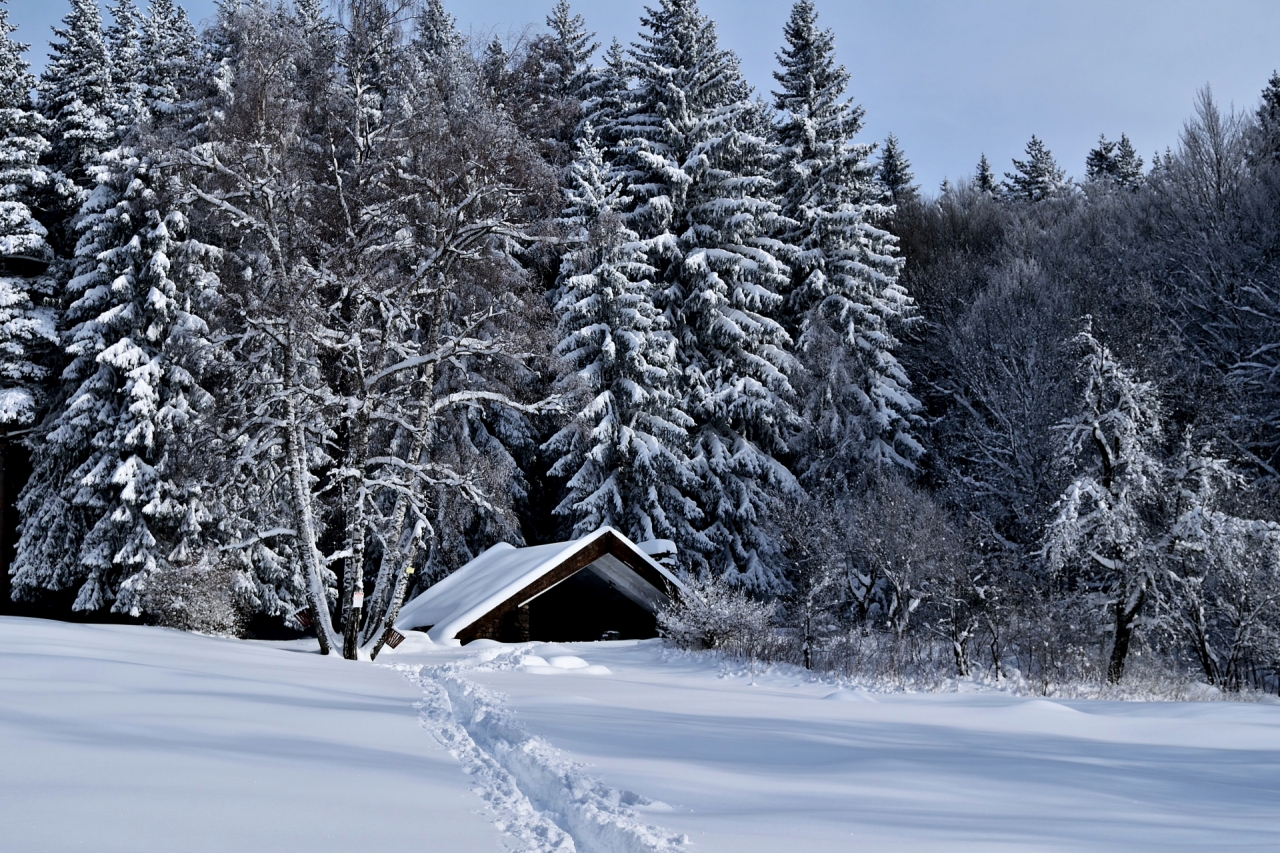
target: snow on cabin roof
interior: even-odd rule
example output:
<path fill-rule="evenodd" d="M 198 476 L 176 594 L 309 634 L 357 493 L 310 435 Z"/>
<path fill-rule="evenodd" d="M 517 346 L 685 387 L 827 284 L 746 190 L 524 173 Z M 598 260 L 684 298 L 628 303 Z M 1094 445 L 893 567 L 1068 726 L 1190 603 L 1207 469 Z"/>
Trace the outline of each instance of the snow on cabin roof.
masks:
<path fill-rule="evenodd" d="M 612 527 L 603 527 L 593 533 L 574 541 L 519 548 L 503 542 L 493 546 L 404 605 L 395 626 L 400 630 L 429 627 L 428 636 L 438 642 L 454 639 L 457 634 L 603 536 L 611 534 L 678 588 L 682 586 L 672 573 L 649 554 L 662 558 L 675 552 L 675 543 L 659 540 L 638 545 Z"/>

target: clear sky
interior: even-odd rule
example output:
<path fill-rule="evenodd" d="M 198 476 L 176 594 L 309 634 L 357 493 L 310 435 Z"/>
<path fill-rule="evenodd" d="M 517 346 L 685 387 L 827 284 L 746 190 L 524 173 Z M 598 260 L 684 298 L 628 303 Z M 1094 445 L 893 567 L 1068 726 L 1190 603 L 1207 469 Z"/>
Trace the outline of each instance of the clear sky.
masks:
<path fill-rule="evenodd" d="M 970 174 L 984 151 L 998 172 L 1009 170 L 1032 133 L 1039 135 L 1073 176 L 1082 174 L 1084 157 L 1101 132 L 1114 139 L 1126 131 L 1143 157 L 1172 145 L 1191 110 L 1196 89 L 1209 83 L 1221 103 L 1252 110 L 1272 70 L 1280 66 L 1280 3 L 1275 0 L 818 0 L 821 24 L 835 30 L 839 57 L 853 75 L 851 93 L 867 110 L 865 141 L 881 140 L 890 130 L 899 137 L 920 182 L 931 191 L 945 178 Z M 718 22 L 723 44 L 740 54 L 748 79 L 758 89 L 768 92 L 790 0 L 702 0 L 703 10 Z M 465 31 L 517 36 L 528 24 L 540 25 L 554 0 L 445 0 Z M 645 0 L 575 0 L 574 5 L 603 42 L 615 36 L 627 44 L 634 39 Z M 66 12 L 66 0 L 8 0 L 12 22 L 20 26 L 19 39 L 33 43 L 32 64 L 41 65 L 50 27 Z M 197 22 L 213 14 L 214 0 L 187 0 L 184 4 Z"/>

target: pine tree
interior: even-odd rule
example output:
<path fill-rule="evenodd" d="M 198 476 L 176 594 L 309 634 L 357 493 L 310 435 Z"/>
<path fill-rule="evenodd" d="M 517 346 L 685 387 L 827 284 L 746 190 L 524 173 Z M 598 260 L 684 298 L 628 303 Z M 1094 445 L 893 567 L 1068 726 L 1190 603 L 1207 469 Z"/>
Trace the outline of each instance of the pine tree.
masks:
<path fill-rule="evenodd" d="M 914 199 L 918 194 L 918 187 L 914 185 L 914 176 L 911 170 L 911 165 L 902 150 L 899 142 L 894 134 L 889 134 L 884 143 L 879 165 L 877 177 L 895 205 Z"/>
<path fill-rule="evenodd" d="M 48 306 L 53 298 L 54 282 L 42 273 L 42 267 L 53 259 L 45 228 L 32 213 L 32 205 L 49 184 L 49 175 L 38 163 L 50 146 L 45 138 L 46 123 L 35 110 L 29 95 L 35 83 L 23 54 L 28 47 L 10 38 L 17 29 L 8 22 L 6 5 L 0 0 L 0 432 L 32 425 L 40 410 L 50 366 L 57 362 L 49 356 L 56 339 L 54 310 Z"/>
<path fill-rule="evenodd" d="M 1090 150 L 1086 158 L 1086 177 L 1090 180 L 1098 180 L 1110 177 L 1113 170 L 1113 163 L 1115 155 L 1116 143 L 1106 139 L 1105 135 L 1101 135 L 1098 146 Z"/>
<path fill-rule="evenodd" d="M 870 161 L 871 146 L 853 142 L 862 125 L 863 110 L 844 100 L 849 73 L 835 63 L 833 33 L 819 29 L 812 0 L 796 3 L 785 30 L 787 44 L 778 58 L 783 70 L 774 74 L 781 87 L 776 94 L 778 155 L 775 177 L 783 215 L 789 223 L 782 238 L 799 252 L 792 274 L 787 314 L 806 375 L 801 385 L 805 420 L 811 427 L 803 437 L 798 467 L 804 477 L 826 480 L 851 475 L 856 465 L 910 464 L 921 451 L 909 424 L 919 405 L 908 390 L 910 384 L 894 353 L 897 333 L 912 312 L 912 302 L 897 280 L 900 267 L 895 239 L 876 224 L 892 212 L 877 203 L 876 168 Z"/>
<path fill-rule="evenodd" d="M 679 379 L 674 340 L 651 299 L 653 268 L 647 265 L 636 244 L 636 235 L 624 226 L 617 212 L 620 179 L 608 175 L 599 149 L 588 139 L 579 143 L 577 157 L 569 169 L 567 223 L 581 247 L 566 256 L 561 267 L 558 305 L 560 341 L 556 351 L 570 371 L 561 382 L 569 390 L 581 383 L 588 399 L 575 418 L 547 442 L 543 449 L 556 460 L 549 473 L 567 479 L 567 494 L 556 511 L 574 520 L 574 537 L 586 535 L 606 524 L 615 527 L 634 540 L 669 539 L 683 542 L 700 541 L 691 523 L 701 514 L 687 494 L 691 489 L 686 448 L 692 420 L 678 407 Z"/>
<path fill-rule="evenodd" d="M 1143 171 L 1144 162 L 1126 135 L 1122 133 L 1120 141 L 1117 146 L 1113 176 L 1117 184 L 1127 189 L 1136 189 L 1142 185 L 1145 179 Z"/>
<path fill-rule="evenodd" d="M 709 552 L 697 542 L 678 542 L 685 560 L 763 591 L 783 586 L 780 548 L 760 523 L 773 502 L 769 489 L 791 487 L 790 475 L 776 458 L 788 449 L 783 434 L 792 426 L 789 337 L 774 319 L 789 272 L 776 253 L 782 248 L 768 236 L 776 228 L 777 206 L 771 200 L 767 140 L 748 131 L 766 122 L 740 73 L 737 56 L 720 48 L 714 24 L 702 14 L 694 0 L 665 0 L 644 15 L 641 40 L 632 51 L 629 69 L 637 82 L 624 113 L 609 130 L 628 202 L 627 223 L 638 234 L 649 263 L 656 269 L 654 300 L 666 317 L 677 343 L 677 359 L 684 376 L 681 408 L 693 418 L 691 466 L 699 482 L 698 504 L 705 518 L 703 532 L 715 549 Z"/>
<path fill-rule="evenodd" d="M 569 0 L 558 0 L 545 21 L 551 36 L 537 40 L 533 49 L 541 53 L 540 74 L 542 85 L 559 97 L 568 98 L 581 102 L 587 99 L 598 75 L 591 65 L 591 59 L 599 45 L 594 39 L 594 33 L 588 32 L 583 17 L 573 13 Z"/>
<path fill-rule="evenodd" d="M 198 38 L 185 10 L 170 0 L 152 0 L 143 28 L 141 74 L 146 109 L 162 113 L 164 118 L 172 119 L 174 114 L 182 110 L 199 73 L 197 56 Z"/>
<path fill-rule="evenodd" d="M 1058 194 L 1066 188 L 1067 183 L 1064 171 L 1059 168 L 1051 153 L 1040 139 L 1033 135 L 1026 147 L 1027 161 L 1013 159 L 1015 172 L 1006 174 L 1005 190 L 1011 198 L 1029 202 L 1039 202 Z"/>
<path fill-rule="evenodd" d="M 573 13 L 568 0 L 558 0 L 546 20 L 548 31 L 536 36 L 515 65 L 511 97 L 513 116 L 524 130 L 539 143 L 546 159 L 556 166 L 566 166 L 575 157 L 575 140 L 583 137 L 585 130 L 583 103 L 592 97 L 601 74 L 591 66 L 591 57 L 599 45 L 593 41 L 594 35 L 586 30 L 584 18 Z"/>
<path fill-rule="evenodd" d="M 480 62 L 480 74 L 485 86 L 494 94 L 500 96 L 506 90 L 510 57 L 502 40 L 495 34 L 486 47 Z"/>
<path fill-rule="evenodd" d="M 1086 176 L 1091 181 L 1107 181 L 1127 189 L 1135 189 L 1143 184 L 1143 160 L 1136 152 L 1126 135 L 1122 134 L 1119 142 L 1109 141 L 1103 134 L 1100 138 L 1098 146 L 1089 152 L 1086 159 Z"/>
<path fill-rule="evenodd" d="M 978 190 L 989 195 L 993 195 L 998 191 L 998 187 L 996 179 L 989 162 L 984 153 L 981 156 L 976 172 L 974 184 Z"/>
<path fill-rule="evenodd" d="M 421 56 L 438 61 L 452 59 L 461 48 L 463 41 L 457 29 L 456 19 L 445 8 L 442 0 L 428 0 L 425 8 L 418 17 L 415 39 L 415 44 Z"/>
<path fill-rule="evenodd" d="M 12 573 L 15 597 L 37 599 L 43 590 L 76 590 L 74 609 L 140 614 L 148 580 L 168 565 L 192 559 L 206 518 L 199 487 L 188 481 L 183 470 L 190 457 L 189 432 L 198 413 L 210 401 L 184 362 L 195 338 L 203 334 L 203 323 L 186 309 L 194 290 L 209 286 L 203 263 L 212 250 L 185 238 L 186 222 L 181 213 L 164 214 L 163 181 L 158 165 L 126 147 L 100 156 L 104 192 L 97 192 L 81 213 L 76 275 L 68 286 L 68 367 L 63 375 L 65 404 L 57 411 L 33 453 L 33 474 L 18 504 L 24 518 Z"/>
<path fill-rule="evenodd" d="M 48 136 L 52 145 L 45 160 L 55 177 L 55 198 L 51 215 L 55 251 L 70 255 L 76 241 L 71 220 L 95 186 L 92 171 L 100 154 L 115 146 L 117 139 L 114 115 L 119 103 L 113 85 L 112 65 L 103 35 L 101 14 L 94 0 L 71 0 L 71 10 L 64 19 L 62 27 L 54 29 L 56 40 L 52 43 L 49 60 L 38 84 L 40 111 L 51 124 Z"/>
<path fill-rule="evenodd" d="M 577 133 L 583 135 L 587 126 L 591 128 L 605 149 L 606 158 L 611 155 L 611 149 L 619 140 L 619 135 L 622 131 L 619 122 L 625 110 L 630 88 L 631 74 L 625 49 L 618 40 L 614 38 L 605 54 L 603 64 L 583 93 L 582 118 Z"/>
<path fill-rule="evenodd" d="M 1280 72 L 1274 71 L 1262 93 L 1261 100 L 1257 113 L 1259 132 L 1258 153 L 1261 159 L 1280 160 Z"/>
<path fill-rule="evenodd" d="M 142 26 L 143 18 L 133 0 L 118 0 L 109 10 L 113 23 L 105 32 L 106 42 L 112 62 L 112 93 L 115 101 L 114 118 L 117 124 L 117 134 L 123 134 L 137 119 L 144 107 L 142 52 Z"/>

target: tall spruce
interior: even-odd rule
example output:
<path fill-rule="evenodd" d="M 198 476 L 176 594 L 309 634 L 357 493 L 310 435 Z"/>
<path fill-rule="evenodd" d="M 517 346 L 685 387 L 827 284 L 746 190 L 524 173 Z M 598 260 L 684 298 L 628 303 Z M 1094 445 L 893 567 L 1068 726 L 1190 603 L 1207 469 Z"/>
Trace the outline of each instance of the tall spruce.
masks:
<path fill-rule="evenodd" d="M 1280 72 L 1273 72 L 1261 94 L 1261 102 L 1256 113 L 1259 131 L 1255 154 L 1260 160 L 1280 160 Z"/>
<path fill-rule="evenodd" d="M 130 59 L 138 74 L 133 100 L 116 98 L 113 115 L 124 138 L 114 148 L 94 153 L 88 170 L 96 185 L 75 215 L 74 273 L 65 286 L 64 355 L 67 362 L 55 406 L 34 444 L 32 476 L 22 494 L 20 508 L 25 515 L 14 566 L 14 594 L 35 599 L 44 591 L 75 591 L 74 609 L 141 614 L 149 582 L 168 567 L 194 560 L 202 550 L 202 527 L 208 519 L 197 478 L 189 472 L 195 422 L 210 400 L 191 371 L 205 325 L 191 309 L 213 280 L 204 267 L 214 251 L 187 236 L 187 218 L 171 188 L 166 155 L 156 133 L 174 116 L 181 80 L 191 74 L 195 35 L 169 0 L 157 0 L 151 6 L 137 56 Z"/>
<path fill-rule="evenodd" d="M 912 435 L 911 421 L 920 405 L 910 393 L 908 377 L 894 354 L 898 332 L 911 315 L 913 304 L 898 281 L 897 239 L 878 226 L 893 210 L 879 203 L 875 166 L 870 160 L 872 146 L 852 141 L 861 128 L 864 111 L 844 98 L 850 74 L 835 62 L 833 33 L 819 28 L 812 0 L 797 2 L 785 29 L 786 44 L 778 58 L 783 70 L 775 72 L 778 151 L 775 178 L 786 226 L 782 239 L 798 249 L 786 311 L 805 371 L 799 383 L 806 427 L 796 449 L 801 478 L 825 482 L 844 479 L 866 465 L 892 464 L 910 466 L 923 449 Z"/>
<path fill-rule="evenodd" d="M 56 29 L 48 62 L 37 86 L 40 110 L 51 124 L 48 137 L 52 145 L 45 160 L 55 178 L 50 227 L 56 251 L 68 256 L 73 252 L 76 238 L 72 220 L 96 185 L 93 174 L 99 155 L 115 146 L 117 139 L 116 115 L 120 106 L 114 84 L 112 65 L 103 31 L 102 16 L 95 0 L 71 0 L 71 10 Z"/>
<path fill-rule="evenodd" d="M 112 61 L 112 92 L 115 103 L 114 115 L 117 125 L 117 134 L 123 133 L 136 119 L 143 109 L 144 99 L 143 91 L 142 40 L 142 25 L 144 19 L 133 0 L 120 0 L 108 8 L 113 22 L 104 33 Z"/>
<path fill-rule="evenodd" d="M 998 190 L 998 184 L 995 176 L 988 159 L 984 152 L 981 156 L 976 170 L 974 182 L 975 187 L 980 191 L 989 195 L 996 193 Z"/>
<path fill-rule="evenodd" d="M 910 163 L 902 149 L 899 140 L 891 132 L 884 142 L 879 162 L 878 177 L 882 185 L 895 205 L 911 200 L 918 196 L 919 188 L 914 183 L 915 178 Z"/>
<path fill-rule="evenodd" d="M 188 106 L 187 101 L 199 75 L 197 34 L 184 9 L 170 0 L 152 0 L 143 26 L 142 45 L 141 79 L 145 106 L 149 111 L 162 113 L 161 120 L 169 120 Z"/>
<path fill-rule="evenodd" d="M 545 21 L 550 33 L 534 42 L 533 49 L 541 54 L 542 61 L 538 67 L 540 83 L 557 96 L 581 102 L 587 98 L 598 77 L 598 73 L 591 65 L 591 59 L 600 45 L 594 41 L 595 35 L 587 30 L 584 17 L 574 13 L 568 0 L 558 0 Z"/>
<path fill-rule="evenodd" d="M 618 40 L 614 39 L 604 54 L 602 67 L 598 69 L 588 87 L 582 92 L 583 98 L 581 106 L 582 118 L 578 131 L 579 135 L 583 135 L 588 127 L 592 129 L 607 155 L 611 153 L 611 147 L 619 141 L 618 134 L 622 132 L 619 121 L 625 110 L 631 83 L 631 72 L 626 51 Z"/>
<path fill-rule="evenodd" d="M 720 48 L 715 26 L 692 0 L 665 0 L 645 13 L 640 41 L 632 48 L 629 69 L 636 82 L 623 113 L 610 129 L 615 167 L 622 177 L 628 225 L 637 233 L 649 264 L 656 270 L 654 300 L 665 316 L 676 341 L 677 361 L 683 373 L 681 408 L 693 418 L 691 460 L 708 548 L 698 541 L 678 542 L 689 566 L 722 574 L 761 591 L 779 590 L 784 584 L 780 546 L 761 523 L 773 504 L 772 490 L 794 485 L 778 457 L 788 451 L 785 436 L 796 420 L 791 405 L 789 335 L 775 319 L 790 272 L 778 255 L 783 247 L 769 235 L 777 230 L 778 207 L 772 199 L 769 142 L 753 130 L 767 126 L 759 105 L 752 102 L 736 56 Z"/>
<path fill-rule="evenodd" d="M 192 559 L 206 518 L 199 487 L 183 475 L 191 454 L 190 431 L 199 410 L 210 402 L 184 362 L 205 327 L 187 308 L 193 292 L 208 285 L 203 261 L 212 250 L 186 238 L 186 219 L 179 213 L 166 213 L 163 171 L 153 160 L 125 146 L 99 157 L 102 184 L 80 215 L 76 273 L 68 285 L 66 353 L 71 362 L 62 375 L 64 401 L 47 423 L 33 454 L 33 474 L 19 501 L 24 518 L 12 573 L 15 598 L 38 599 L 44 591 L 74 591 L 73 610 L 105 610 L 140 615 L 148 581 L 167 566 Z"/>
<path fill-rule="evenodd" d="M 4 0 L 0 0 L 0 431 L 6 435 L 14 429 L 32 426 L 40 410 L 50 370 L 58 361 L 50 356 L 56 342 L 54 302 L 55 283 L 43 270 L 53 258 L 45 227 L 37 220 L 33 208 L 50 186 L 49 174 L 39 161 L 48 150 L 47 124 L 35 110 L 30 94 L 35 82 L 23 55 L 28 46 L 11 38 L 16 28 L 8 22 L 8 11 Z"/>
<path fill-rule="evenodd" d="M 560 341 L 556 351 L 568 370 L 561 383 L 567 394 L 581 386 L 586 398 L 573 419 L 547 442 L 543 449 L 556 460 L 550 474 L 567 479 L 567 494 L 556 511 L 574 521 L 573 536 L 582 536 L 609 524 L 636 541 L 659 539 L 702 542 L 693 525 L 701 514 L 692 498 L 686 448 L 692 419 L 679 408 L 679 376 L 674 341 L 652 299 L 654 273 L 618 213 L 620 179 L 609 175 L 600 152 L 591 139 L 583 139 L 568 172 L 566 223 L 578 247 L 562 260 L 558 306 Z"/>
<path fill-rule="evenodd" d="M 1027 160 L 1013 159 L 1014 173 L 1005 173 L 1006 181 L 1003 187 L 1010 198 L 1028 202 L 1039 202 L 1057 195 L 1068 186 L 1065 173 L 1058 165 L 1051 152 L 1037 136 L 1033 135 L 1026 147 Z"/>
<path fill-rule="evenodd" d="M 1089 152 L 1086 158 L 1086 177 L 1091 181 L 1104 181 L 1126 189 L 1137 189 L 1144 182 L 1143 161 L 1126 135 L 1122 134 L 1119 142 L 1108 140 L 1104 135 L 1100 136 L 1099 144 Z"/>

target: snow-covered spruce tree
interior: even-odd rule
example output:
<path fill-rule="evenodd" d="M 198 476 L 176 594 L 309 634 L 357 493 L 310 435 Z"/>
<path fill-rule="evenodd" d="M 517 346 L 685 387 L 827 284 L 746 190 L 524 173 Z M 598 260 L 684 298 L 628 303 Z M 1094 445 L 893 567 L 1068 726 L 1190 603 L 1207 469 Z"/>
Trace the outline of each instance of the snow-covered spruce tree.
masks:
<path fill-rule="evenodd" d="M 982 192 L 990 195 L 995 194 L 998 190 L 998 183 L 989 162 L 984 153 L 981 157 L 975 173 L 974 184 L 975 188 Z"/>
<path fill-rule="evenodd" d="M 1262 93 L 1261 102 L 1256 113 L 1258 134 L 1254 145 L 1254 156 L 1263 162 L 1280 160 L 1280 72 L 1274 71 Z"/>
<path fill-rule="evenodd" d="M 835 63 L 833 33 L 818 28 L 814 3 L 804 0 L 795 5 L 785 30 L 787 44 L 778 58 L 783 70 L 774 73 L 781 90 L 775 93 L 778 155 L 774 175 L 785 224 L 784 241 L 797 247 L 786 314 L 805 371 L 797 381 L 806 428 L 795 447 L 800 478 L 826 482 L 843 479 L 865 465 L 896 464 L 910 467 L 922 448 L 912 435 L 911 420 L 920 406 L 909 391 L 910 383 L 895 355 L 896 335 L 910 317 L 913 305 L 897 278 L 901 265 L 894 237 L 878 226 L 893 210 L 880 204 L 870 146 L 852 141 L 861 128 L 863 111 L 844 99 L 849 73 Z"/>
<path fill-rule="evenodd" d="M 0 260 L 0 333 L 0 435 L 6 440 L 11 431 L 32 426 L 41 410 L 50 369 L 57 361 L 50 357 L 56 342 L 56 313 L 52 307 L 55 286 L 52 278 L 38 271 L 53 258 L 45 228 L 34 216 L 32 206 L 49 184 L 48 172 L 38 162 L 50 146 L 45 138 L 46 124 L 35 110 L 30 94 L 35 82 L 23 55 L 28 46 L 12 40 L 16 28 L 9 23 L 5 4 L 0 1 Z"/>
<path fill-rule="evenodd" d="M 1086 177 L 1092 181 L 1106 181 L 1125 189 L 1136 189 L 1141 186 L 1144 179 L 1142 158 L 1137 154 L 1127 136 L 1123 133 L 1119 142 L 1110 141 L 1104 135 L 1100 137 L 1098 146 L 1090 150 L 1086 159 Z"/>
<path fill-rule="evenodd" d="M 96 186 L 93 170 L 100 154 L 116 146 L 118 140 L 115 116 L 120 104 L 113 83 L 112 64 L 104 37 L 101 14 L 95 0 L 71 0 L 71 9 L 55 32 L 48 62 L 37 85 L 39 110 L 51 124 L 47 136 L 52 144 L 45 160 L 54 179 L 49 225 L 55 251 L 67 257 L 73 253 L 77 238 L 72 219 Z"/>
<path fill-rule="evenodd" d="M 222 22 L 238 91 L 217 105 L 223 117 L 187 158 L 207 228 L 237 242 L 229 257 L 217 330 L 258 382 L 222 408 L 229 444 L 247 473 L 257 460 L 281 473 L 280 491 L 258 490 L 271 504 L 243 519 L 242 542 L 285 541 L 296 558 L 321 647 L 351 658 L 377 653 L 396 618 L 412 575 L 459 539 L 503 513 L 516 472 L 505 467 L 477 414 L 483 408 L 542 410 L 518 401 L 517 378 L 533 345 L 519 313 L 530 303 L 509 249 L 524 240 L 529 196 L 555 188 L 507 117 L 489 103 L 442 5 L 428 6 L 413 44 L 400 46 L 387 5 L 375 0 L 350 7 L 335 54 L 327 63 L 291 11 L 252 6 L 224 9 Z M 264 101 L 275 108 L 263 115 L 254 106 Z"/>
<path fill-rule="evenodd" d="M 893 203 L 897 205 L 917 197 L 919 189 L 914 183 L 914 175 L 911 170 L 911 165 L 895 135 L 889 134 L 884 143 L 879 162 L 877 177 Z"/>
<path fill-rule="evenodd" d="M 1073 477 L 1058 501 L 1054 517 L 1046 528 L 1042 552 L 1049 566 L 1067 588 L 1109 613 L 1115 631 L 1107 668 L 1107 680 L 1114 684 L 1122 678 L 1128 654 L 1148 597 L 1153 593 L 1162 554 L 1160 544 L 1166 533 L 1159 522 L 1168 516 L 1161 505 L 1169 498 L 1159 453 L 1163 432 L 1163 414 L 1153 385 L 1139 380 L 1099 342 L 1088 327 L 1075 338 L 1082 355 L 1077 370 L 1082 387 L 1079 412 L 1058 426 L 1063 438 L 1060 461 Z"/>
<path fill-rule="evenodd" d="M 97 140 L 122 139 L 122 144 L 106 150 L 81 149 L 96 185 L 77 213 L 74 275 L 64 287 L 66 368 L 56 406 L 34 446 L 32 477 L 21 499 L 25 518 L 15 566 L 15 593 L 35 597 L 42 590 L 78 590 L 74 608 L 84 610 L 106 609 L 140 615 L 148 580 L 171 567 L 200 557 L 202 526 L 207 519 L 188 452 L 197 411 L 209 401 L 191 372 L 204 324 L 191 311 L 191 301 L 208 288 L 203 263 L 212 250 L 186 237 L 187 219 L 170 190 L 157 135 L 173 113 L 183 80 L 192 74 L 189 61 L 181 73 L 171 67 L 171 56 L 194 56 L 194 32 L 168 26 L 172 20 L 186 20 L 167 0 L 157 0 L 150 9 L 145 33 L 135 33 L 135 10 L 123 4 L 114 36 L 136 78 L 113 80 L 110 133 Z M 49 552 L 60 548 L 58 569 L 45 572 Z"/>
<path fill-rule="evenodd" d="M 545 55 L 542 82 L 559 96 L 584 101 L 598 77 L 598 73 L 591 65 L 591 58 L 599 47 L 594 34 L 588 31 L 583 16 L 573 13 L 569 0 L 558 0 L 546 21 L 551 36 L 538 41 Z"/>
<path fill-rule="evenodd" d="M 679 376 L 674 343 L 663 316 L 651 302 L 653 268 L 648 266 L 636 244 L 636 235 L 624 226 L 617 211 L 619 178 L 608 176 L 599 150 L 590 139 L 583 139 L 568 174 L 566 222 L 578 247 L 563 258 L 558 289 L 559 343 L 557 351 L 568 371 L 560 383 L 571 394 L 579 384 L 585 392 L 585 403 L 572 420 L 546 443 L 544 450 L 556 460 L 549 473 L 567 479 L 567 494 L 556 511 L 574 521 L 573 536 L 583 536 L 607 524 L 635 540 L 668 539 L 682 542 L 701 541 L 693 525 L 701 514 L 688 494 L 692 486 L 686 450 L 692 420 L 679 408 Z"/>
<path fill-rule="evenodd" d="M 480 76 L 485 86 L 499 102 L 505 95 L 509 73 L 510 55 L 501 39 L 495 34 L 483 51 L 480 61 Z"/>
<path fill-rule="evenodd" d="M 199 49 L 198 37 L 184 9 L 172 0 L 151 0 L 142 28 L 140 73 L 141 91 L 144 107 L 153 113 L 161 113 L 160 120 L 174 122 L 178 114 L 192 107 L 188 102 L 200 71 L 197 57 Z"/>
<path fill-rule="evenodd" d="M 695 542 L 677 542 L 690 567 L 710 570 L 764 593 L 784 587 L 780 546 L 761 522 L 772 504 L 771 489 L 793 487 L 792 477 L 776 457 L 788 450 L 784 436 L 796 420 L 791 408 L 789 337 L 772 315 L 779 309 L 789 270 L 777 255 L 783 247 L 768 235 L 777 230 L 777 205 L 772 200 L 768 141 L 750 130 L 767 126 L 759 105 L 752 103 L 736 57 L 719 47 L 715 26 L 692 0 L 665 0 L 644 15 L 641 39 L 631 53 L 630 68 L 636 82 L 625 111 L 612 127 L 614 166 L 623 177 L 623 195 L 630 197 L 626 222 L 638 235 L 649 264 L 656 269 L 654 301 L 665 314 L 676 341 L 678 363 L 684 375 L 682 409 L 693 418 L 691 467 L 698 480 L 698 501 L 710 550 Z"/>
<path fill-rule="evenodd" d="M 575 157 L 575 141 L 583 131 L 583 101 L 590 97 L 600 74 L 589 64 L 592 55 L 598 47 L 580 15 L 574 14 L 567 0 L 558 0 L 546 19 L 547 31 L 536 34 L 526 43 L 518 43 L 509 54 L 504 87 L 492 87 L 494 100 L 504 107 L 514 122 L 533 141 L 544 158 L 557 167 L 564 168 Z M 482 69 L 490 60 L 481 58 Z"/>
<path fill-rule="evenodd" d="M 195 291 L 211 285 L 204 267 L 213 250 L 187 238 L 185 217 L 167 211 L 162 168 L 128 147 L 99 156 L 102 183 L 81 212 L 75 276 L 68 285 L 66 352 L 71 362 L 63 374 L 63 403 L 47 424 L 33 454 L 33 474 L 19 501 L 24 520 L 13 570 L 14 597 L 35 599 L 45 591 L 76 590 L 74 610 L 106 610 L 139 615 L 148 579 L 171 563 L 180 564 L 197 556 L 205 515 L 199 487 L 183 474 L 192 450 L 189 438 L 194 419 L 210 402 L 189 369 L 192 347 L 205 332 L 204 324 L 184 308 Z"/>
<path fill-rule="evenodd" d="M 420 60 L 429 64 L 434 63 L 459 64 L 463 62 L 464 40 L 457 29 L 456 19 L 446 9 L 442 0 L 427 0 L 425 7 L 415 20 L 414 48 Z M 378 3 L 374 3 L 364 10 L 365 15 L 376 15 Z"/>
<path fill-rule="evenodd" d="M 1063 191 L 1068 185 L 1065 174 L 1042 141 L 1033 135 L 1026 147 L 1027 161 L 1013 159 L 1015 171 L 1011 173 L 1005 173 L 1006 181 L 1003 186 L 1008 197 L 1017 200 L 1029 202 L 1038 202 L 1049 198 Z"/>
<path fill-rule="evenodd" d="M 142 24 L 143 17 L 133 0 L 119 0 L 113 5 L 108 7 L 112 20 L 111 26 L 106 29 L 105 39 L 111 59 L 112 89 L 115 104 L 113 117 L 116 123 L 118 135 L 123 135 L 143 110 Z"/>
<path fill-rule="evenodd" d="M 578 134 L 582 136 L 586 126 L 592 128 L 601 145 L 605 146 L 605 155 L 611 155 L 613 145 L 618 142 L 617 134 L 623 131 L 618 122 L 626 108 L 631 80 L 626 51 L 618 40 L 614 39 L 604 54 L 603 64 L 597 71 L 593 80 L 584 92 L 581 106 L 582 114 Z"/>

